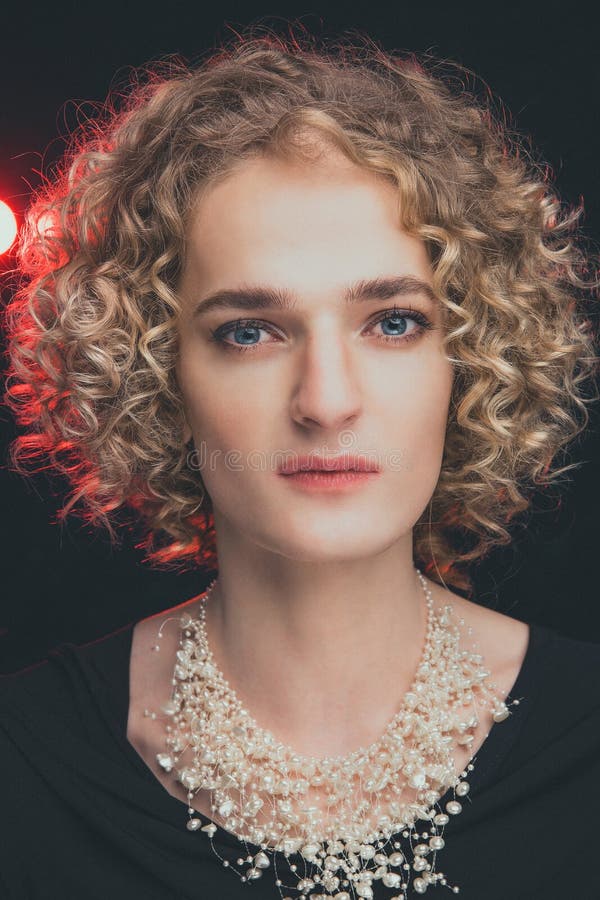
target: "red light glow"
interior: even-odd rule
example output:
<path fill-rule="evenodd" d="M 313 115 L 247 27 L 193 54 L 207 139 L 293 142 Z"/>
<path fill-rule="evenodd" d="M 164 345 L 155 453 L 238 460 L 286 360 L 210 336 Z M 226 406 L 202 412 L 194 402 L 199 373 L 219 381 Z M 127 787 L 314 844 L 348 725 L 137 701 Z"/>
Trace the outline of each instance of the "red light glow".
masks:
<path fill-rule="evenodd" d="M 14 242 L 17 232 L 17 225 L 15 216 L 12 210 L 4 201 L 0 200 L 0 255 L 8 251 Z"/>

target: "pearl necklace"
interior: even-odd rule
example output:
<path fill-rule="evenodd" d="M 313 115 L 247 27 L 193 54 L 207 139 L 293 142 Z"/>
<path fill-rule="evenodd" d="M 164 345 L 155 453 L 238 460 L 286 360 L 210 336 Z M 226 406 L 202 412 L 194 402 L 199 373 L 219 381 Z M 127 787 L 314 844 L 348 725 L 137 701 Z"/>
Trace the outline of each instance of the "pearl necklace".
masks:
<path fill-rule="evenodd" d="M 419 895 L 438 882 L 458 894 L 459 888 L 448 884 L 443 872 L 435 872 L 436 855 L 444 846 L 444 826 L 463 810 L 460 801 L 470 790 L 466 775 L 474 768 L 472 760 L 459 776 L 454 771 L 453 745 L 470 746 L 478 723 L 477 704 L 492 710 L 493 722 L 501 722 L 511 714 L 508 705 L 494 694 L 480 655 L 459 648 L 460 629 L 450 623 L 453 608 L 448 604 L 436 615 L 430 590 L 420 571 L 416 568 L 427 602 L 427 627 L 423 650 L 410 690 L 404 695 L 399 709 L 376 741 L 345 756 L 318 758 L 299 755 L 257 725 L 217 667 L 208 644 L 205 625 L 206 605 L 217 579 L 203 595 L 198 619 L 186 613 L 179 618 L 182 633 L 175 661 L 172 697 L 161 708 L 166 718 L 166 752 L 156 754 L 158 764 L 188 790 L 188 830 L 205 832 L 216 855 L 244 881 L 256 881 L 271 865 L 271 855 L 281 897 L 286 900 L 281 888 L 300 891 L 300 900 L 374 898 L 374 880 L 397 892 L 388 900 L 406 900 L 410 886 Z M 212 839 L 218 828 L 213 820 L 204 826 L 191 805 L 196 790 L 209 790 L 213 818 L 245 845 L 245 855 L 237 859 L 238 866 L 249 865 L 240 872 L 219 855 Z M 284 885 L 277 869 L 285 860 L 296 885 Z M 441 809 L 437 803 L 450 787 L 455 796 Z M 415 823 L 424 820 L 428 830 L 419 835 Z M 185 763 L 181 757 L 191 749 L 192 761 Z M 158 714 L 146 709 L 143 714 L 156 720 Z M 251 852 L 246 842 L 256 845 Z"/>

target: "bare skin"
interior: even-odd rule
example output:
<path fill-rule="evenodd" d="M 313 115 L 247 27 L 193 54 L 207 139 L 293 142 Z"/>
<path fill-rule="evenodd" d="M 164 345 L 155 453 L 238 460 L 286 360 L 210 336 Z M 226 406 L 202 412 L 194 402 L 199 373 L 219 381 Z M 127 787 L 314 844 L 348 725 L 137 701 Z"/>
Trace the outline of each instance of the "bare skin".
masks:
<path fill-rule="evenodd" d="M 207 631 L 215 660 L 257 722 L 302 756 L 341 756 L 377 740 L 413 681 L 425 635 L 425 605 L 413 562 L 413 530 L 437 487 L 442 463 L 455 369 L 443 349 L 444 310 L 432 287 L 433 273 L 425 244 L 401 228 L 395 187 L 331 151 L 310 165 L 266 158 L 239 161 L 226 178 L 202 191 L 190 218 L 179 289 L 182 306 L 177 374 L 185 411 L 184 442 L 191 438 L 210 464 L 202 466 L 202 478 L 213 505 L 219 578 L 207 610 Z M 185 793 L 171 775 L 157 768 L 155 754 L 165 749 L 163 723 L 143 717 L 144 707 L 156 710 L 169 698 L 178 634 L 176 621 L 166 626 L 160 654 L 150 652 L 162 620 L 199 602 L 194 597 L 187 604 L 136 624 L 133 641 L 128 739 L 166 790 L 185 803 Z M 516 619 L 477 606 L 430 582 L 437 606 L 449 601 L 468 626 L 502 697 L 511 690 L 527 649 L 528 627 Z M 275 461 L 278 453 L 308 455 L 375 454 L 381 467 L 376 477 L 342 494 L 306 491 L 280 473 Z M 482 744 L 493 723 L 482 715 L 475 742 L 455 758 L 458 772 Z M 193 805 L 210 817 L 207 798 L 198 793 Z M 392 334 L 383 326 L 395 321 Z"/>
<path fill-rule="evenodd" d="M 185 610 L 195 616 L 199 605 L 198 597 L 194 597 L 178 606 L 140 621 L 134 627 L 130 665 L 130 700 L 127 730 L 127 739 L 160 783 L 169 794 L 187 805 L 186 790 L 157 764 L 156 754 L 166 750 L 164 722 L 144 716 L 144 709 L 159 711 L 160 705 L 170 698 L 174 655 L 178 648 L 179 628 L 176 620 L 163 627 L 160 653 L 151 650 L 161 625 L 172 616 L 179 617 Z M 428 579 L 436 610 L 449 603 L 457 616 L 464 619 L 465 629 L 472 628 L 470 639 L 482 654 L 500 696 L 504 698 L 510 693 L 524 660 L 529 640 L 529 626 L 520 620 L 481 606 Z M 474 730 L 474 741 L 470 747 L 457 748 L 455 754 L 455 771 L 459 774 L 481 747 L 494 724 L 490 714 L 481 710 L 479 726 Z M 199 790 L 192 801 L 193 808 L 213 819 L 208 792 Z M 348 746 L 346 753 L 370 743 L 378 736 L 366 729 L 356 745 Z M 268 723 L 261 721 L 261 725 L 269 727 L 284 744 L 289 742 L 274 721 Z M 396 706 L 410 687 L 409 679 L 403 684 L 398 683 Z M 235 683 L 226 669 L 222 670 L 237 694 L 243 696 L 243 686 Z"/>

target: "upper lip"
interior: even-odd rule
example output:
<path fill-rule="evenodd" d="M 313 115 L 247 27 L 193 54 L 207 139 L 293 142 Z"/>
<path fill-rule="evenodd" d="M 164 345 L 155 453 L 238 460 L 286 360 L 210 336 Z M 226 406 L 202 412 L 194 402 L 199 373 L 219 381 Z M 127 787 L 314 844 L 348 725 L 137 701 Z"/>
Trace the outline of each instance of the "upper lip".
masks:
<path fill-rule="evenodd" d="M 333 457 L 324 457 L 314 454 L 309 455 L 297 455 L 285 461 L 279 469 L 280 473 L 289 475 L 302 471 L 337 471 L 352 470 L 364 472 L 373 472 L 378 471 L 378 467 L 368 456 L 343 454 Z"/>

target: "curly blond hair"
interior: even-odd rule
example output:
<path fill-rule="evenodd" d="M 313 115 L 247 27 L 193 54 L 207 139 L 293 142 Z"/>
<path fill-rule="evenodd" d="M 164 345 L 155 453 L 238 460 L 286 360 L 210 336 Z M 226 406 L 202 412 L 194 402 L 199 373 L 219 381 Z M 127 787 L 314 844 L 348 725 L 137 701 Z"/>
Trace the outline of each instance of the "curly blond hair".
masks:
<path fill-rule="evenodd" d="M 20 281 L 6 312 L 10 364 L 5 399 L 26 431 L 10 445 L 10 460 L 18 473 L 47 460 L 68 479 L 73 490 L 58 515 L 62 520 L 79 500 L 86 521 L 103 525 L 118 540 L 111 518 L 119 508 L 136 510 L 130 524 L 142 527 L 145 560 L 158 567 L 217 566 L 211 503 L 183 442 L 184 408 L 175 373 L 180 302 L 176 287 L 184 255 L 186 224 L 201 186 L 218 180 L 236 162 L 256 154 L 303 155 L 306 134 L 318 135 L 360 166 L 385 178 L 397 189 L 402 228 L 425 242 L 445 319 L 444 348 L 455 369 L 441 472 L 434 494 L 414 529 L 414 561 L 434 580 L 471 592 L 469 566 L 512 538 L 506 525 L 531 505 L 532 494 L 579 464 L 560 466 L 558 457 L 586 426 L 598 360 L 588 307 L 598 288 L 591 250 L 584 249 L 579 208 L 566 210 L 550 180 L 550 173 L 492 104 L 464 84 L 472 74 L 459 65 L 424 55 L 386 51 L 361 32 L 328 43 L 309 34 L 257 34 L 251 28 L 192 67 L 177 60 L 144 68 L 123 96 L 109 99 L 96 118 L 73 134 L 61 165 L 33 199 L 19 246 Z"/>

